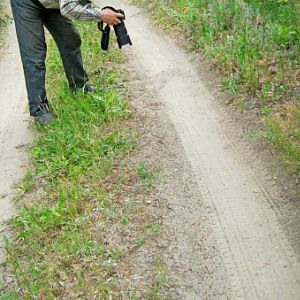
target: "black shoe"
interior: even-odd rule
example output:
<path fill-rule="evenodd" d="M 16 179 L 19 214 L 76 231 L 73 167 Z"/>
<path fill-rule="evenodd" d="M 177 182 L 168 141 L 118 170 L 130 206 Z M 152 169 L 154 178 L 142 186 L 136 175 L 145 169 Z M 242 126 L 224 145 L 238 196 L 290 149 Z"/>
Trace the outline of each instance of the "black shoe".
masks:
<path fill-rule="evenodd" d="M 41 112 L 39 115 L 35 116 L 34 115 L 34 120 L 37 124 L 42 125 L 48 125 L 54 121 L 57 120 L 57 116 L 56 116 L 52 113 L 49 111 L 48 110 Z"/>
<path fill-rule="evenodd" d="M 70 88 L 73 93 L 79 92 L 83 92 L 85 94 L 90 93 L 94 93 L 98 90 L 97 89 L 94 85 L 88 83 L 86 84 L 82 87 L 79 88 L 75 87 L 77 88 L 72 87 Z"/>
<path fill-rule="evenodd" d="M 85 94 L 90 93 L 94 93 L 98 90 L 97 89 L 94 85 L 90 84 L 85 84 L 83 88 L 84 95 Z"/>

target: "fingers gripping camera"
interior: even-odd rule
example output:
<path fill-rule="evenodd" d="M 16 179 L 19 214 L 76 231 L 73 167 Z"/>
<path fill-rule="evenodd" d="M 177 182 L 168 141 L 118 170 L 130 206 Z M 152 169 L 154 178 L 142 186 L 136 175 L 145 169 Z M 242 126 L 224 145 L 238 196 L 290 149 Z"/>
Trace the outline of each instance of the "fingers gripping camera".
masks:
<path fill-rule="evenodd" d="M 125 14 L 123 10 L 117 10 L 112 7 L 108 6 L 107 6 L 102 9 L 110 9 L 115 12 L 117 13 L 121 13 L 124 17 L 123 18 L 119 18 L 121 22 L 118 24 L 113 26 L 117 39 L 118 45 L 120 49 L 127 44 L 132 45 L 132 43 L 129 35 L 128 34 L 124 21 L 125 19 Z M 101 45 L 102 50 L 108 50 L 109 46 L 110 34 L 110 26 L 106 24 L 105 28 L 104 25 L 103 21 L 102 21 L 98 23 L 98 27 L 101 32 L 102 30 L 102 34 Z"/>

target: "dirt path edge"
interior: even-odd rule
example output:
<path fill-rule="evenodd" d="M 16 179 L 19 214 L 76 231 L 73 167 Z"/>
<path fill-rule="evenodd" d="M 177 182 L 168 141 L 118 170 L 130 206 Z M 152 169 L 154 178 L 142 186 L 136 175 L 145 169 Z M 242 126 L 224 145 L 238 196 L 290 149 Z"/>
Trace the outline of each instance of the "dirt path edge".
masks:
<path fill-rule="evenodd" d="M 32 137 L 28 125 L 27 100 L 22 66 L 20 60 L 14 25 L 10 24 L 7 31 L 6 42 L 2 50 L 3 53 L 0 59 L 0 103 L 1 107 L 0 114 L 0 164 L 1 168 L 0 177 L 0 246 L 0 263 L 4 258 L 3 240 L 2 236 L 7 233 L 5 223 L 14 215 L 15 211 L 13 203 L 14 191 L 13 184 L 19 181 L 23 176 L 26 170 L 26 165 L 28 161 L 28 157 L 26 150 L 31 142 Z"/>

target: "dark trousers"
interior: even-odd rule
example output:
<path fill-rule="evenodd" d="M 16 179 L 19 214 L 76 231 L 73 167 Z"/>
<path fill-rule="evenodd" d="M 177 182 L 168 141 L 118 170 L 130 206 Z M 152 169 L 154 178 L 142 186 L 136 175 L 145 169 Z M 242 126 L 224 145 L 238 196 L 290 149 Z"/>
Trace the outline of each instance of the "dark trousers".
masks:
<path fill-rule="evenodd" d="M 88 80 L 88 76 L 84 70 L 80 48 L 81 44 L 81 39 L 79 34 L 71 20 L 61 15 L 60 10 L 54 9 L 46 9 L 36 0 L 11 0 L 11 5 L 15 23 L 16 29 L 24 71 L 28 96 L 30 113 L 33 117 L 37 115 L 47 106 L 47 98 L 45 86 L 45 78 L 46 70 L 45 61 L 47 48 L 45 40 L 44 25 L 53 37 L 59 49 L 68 82 L 71 89 L 82 88 Z"/>

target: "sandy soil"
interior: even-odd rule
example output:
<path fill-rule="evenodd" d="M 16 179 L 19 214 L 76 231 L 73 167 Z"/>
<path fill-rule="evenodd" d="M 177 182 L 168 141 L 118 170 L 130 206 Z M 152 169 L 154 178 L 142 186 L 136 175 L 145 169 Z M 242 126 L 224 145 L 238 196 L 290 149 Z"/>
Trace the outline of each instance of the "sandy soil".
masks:
<path fill-rule="evenodd" d="M 27 104 L 27 98 L 25 89 L 23 72 L 20 61 L 14 26 L 10 24 L 7 35 L 7 42 L 2 52 L 0 63 L 0 102 L 1 106 L 0 115 L 0 164 L 1 168 L 0 175 L 0 230 L 1 234 L 0 245 L 0 261 L 3 261 L 3 242 L 2 235 L 6 233 L 4 224 L 14 213 L 14 207 L 12 201 L 14 194 L 12 187 L 14 183 L 21 179 L 25 171 L 26 159 L 26 153 L 25 148 L 31 140 L 31 136 L 27 126 L 27 114 L 26 110 Z"/>
<path fill-rule="evenodd" d="M 210 263 L 219 265 L 210 267 L 215 273 L 213 279 L 219 281 L 219 286 L 224 288 L 217 297 L 235 299 L 298 299 L 300 292 L 300 266 L 297 251 L 291 246 L 290 237 L 281 225 L 284 211 L 282 194 L 274 182 L 273 175 L 268 172 L 259 156 L 241 136 L 241 132 L 236 128 L 225 109 L 217 103 L 222 103 L 221 95 L 209 90 L 203 78 L 204 70 L 196 62 L 193 56 L 185 53 L 174 41 L 161 32 L 152 27 L 143 11 L 119 1 L 100 1 L 102 5 L 108 3 L 116 7 L 122 7 L 128 14 L 127 25 L 135 46 L 127 50 L 130 60 L 129 65 L 139 79 L 139 98 L 135 101 L 144 103 L 148 100 L 150 106 L 154 100 L 159 107 L 160 124 L 171 122 L 169 126 L 175 130 L 177 147 L 174 153 L 184 152 L 177 159 L 175 154 L 168 157 L 170 164 L 187 165 L 192 184 L 187 186 L 191 189 L 177 194 L 179 182 L 187 182 L 186 173 L 183 169 L 173 175 L 173 182 L 167 199 L 168 205 L 174 208 L 171 214 L 163 215 L 165 228 L 169 228 L 168 245 L 164 252 L 164 261 L 168 265 L 172 278 L 176 282 L 178 299 L 203 299 L 203 280 L 207 267 L 202 271 L 201 245 L 206 245 L 203 241 L 203 218 L 208 218 L 213 231 L 215 243 L 216 253 L 220 253 L 222 263 L 213 259 Z M 225 269 L 227 275 L 217 274 L 218 267 Z M 207 292 L 205 298 L 209 298 Z"/>

